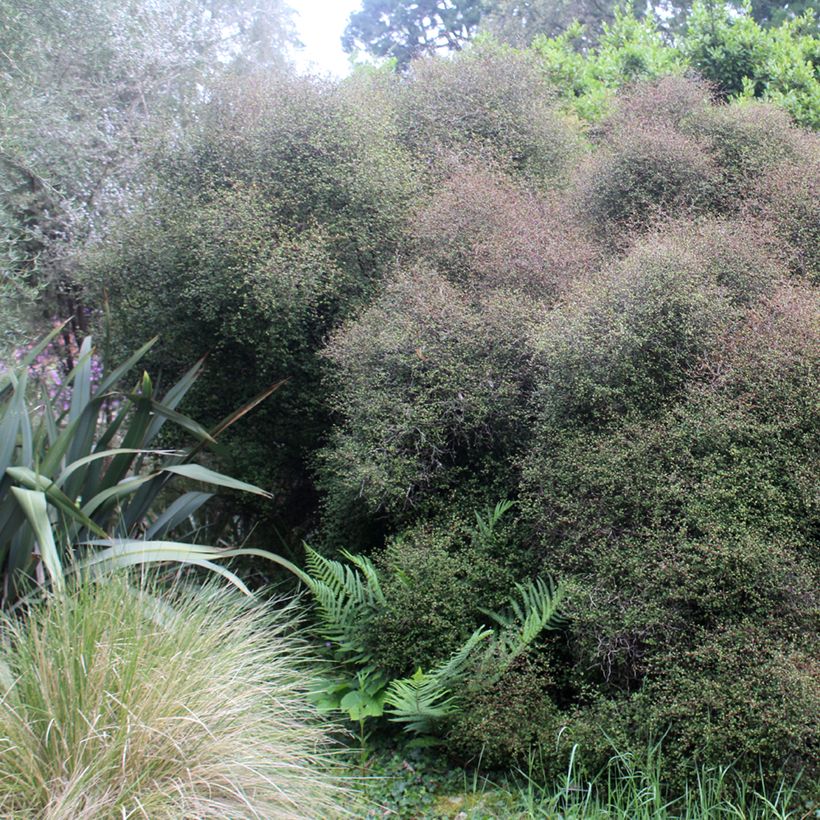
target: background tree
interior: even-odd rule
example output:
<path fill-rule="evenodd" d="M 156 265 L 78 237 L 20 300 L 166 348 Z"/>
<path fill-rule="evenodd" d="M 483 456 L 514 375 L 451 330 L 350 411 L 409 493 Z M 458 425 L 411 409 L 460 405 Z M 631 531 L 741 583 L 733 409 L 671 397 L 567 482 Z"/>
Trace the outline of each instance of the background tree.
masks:
<path fill-rule="evenodd" d="M 414 3 L 403 0 L 364 0 L 362 9 L 351 16 L 342 39 L 343 48 L 348 52 L 361 49 L 375 56 L 393 58 L 401 68 L 416 57 L 433 54 L 441 50 L 460 50 L 475 31 L 487 6 L 487 0 L 418 0 Z"/>
<path fill-rule="evenodd" d="M 637 1 L 624 3 L 619 0 L 543 0 L 496 0 L 490 13 L 486 15 L 484 23 L 485 29 L 506 43 L 519 47 L 529 46 L 535 36 L 542 35 L 552 37 L 562 34 L 577 20 L 584 26 L 587 39 L 594 39 L 602 30 L 604 24 L 613 22 L 618 9 L 629 9 L 638 17 L 646 11 L 646 6 Z"/>
<path fill-rule="evenodd" d="M 292 38 L 287 9 L 280 0 L 248 0 L 241 2 L 194 0 L 117 3 L 105 0 L 0 0 L 0 205 L 3 279 L 21 288 L 48 289 L 51 298 L 39 305 L 40 311 L 74 316 L 73 331 L 84 332 L 84 320 L 71 279 L 77 250 L 89 239 L 103 235 L 108 218 L 126 209 L 131 194 L 150 186 L 145 158 L 158 140 L 173 140 L 192 115 L 206 88 L 220 75 L 246 66 L 282 62 L 282 46 Z"/>

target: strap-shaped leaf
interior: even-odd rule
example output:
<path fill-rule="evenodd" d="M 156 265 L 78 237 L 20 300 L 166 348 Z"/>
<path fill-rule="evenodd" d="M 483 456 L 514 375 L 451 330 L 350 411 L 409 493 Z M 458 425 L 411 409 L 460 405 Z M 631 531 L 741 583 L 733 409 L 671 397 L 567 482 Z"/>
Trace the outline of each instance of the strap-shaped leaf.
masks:
<path fill-rule="evenodd" d="M 120 365 L 104 377 L 101 381 L 98 388 L 98 393 L 103 393 L 115 387 L 120 381 L 144 356 L 156 343 L 159 337 L 155 336 L 129 356 L 129 357 Z"/>
<path fill-rule="evenodd" d="M 62 565 L 54 539 L 50 521 L 48 515 L 48 507 L 44 493 L 17 487 L 13 487 L 12 492 L 25 514 L 35 534 L 40 550 L 41 558 L 54 586 L 61 591 L 64 587 L 64 575 Z"/>
<path fill-rule="evenodd" d="M 189 563 L 208 568 L 226 578 L 248 594 L 247 588 L 232 572 L 212 562 L 238 557 L 261 557 L 284 567 L 304 581 L 307 576 L 300 569 L 285 559 L 273 553 L 253 548 L 223 549 L 211 546 L 170 541 L 130 539 L 104 539 L 82 542 L 85 546 L 105 547 L 105 549 L 95 550 L 74 565 L 76 570 L 91 569 L 105 570 L 148 563 L 166 562 Z"/>
<path fill-rule="evenodd" d="M 146 531 L 146 539 L 162 538 L 167 532 L 172 531 L 184 521 L 194 514 L 209 500 L 213 497 L 213 493 L 190 491 L 177 498 L 154 522 Z"/>
<path fill-rule="evenodd" d="M 69 476 L 70 476 L 78 470 L 100 459 L 110 458 L 119 455 L 126 454 L 133 455 L 142 454 L 165 455 L 173 454 L 174 451 L 153 450 L 130 448 L 117 448 L 108 450 L 96 451 L 88 455 L 78 459 L 67 466 L 57 478 L 54 483 L 58 486 L 62 486 Z"/>
<path fill-rule="evenodd" d="M 64 493 L 47 477 L 35 472 L 27 467 L 12 467 L 7 470 L 7 474 L 17 482 L 33 490 L 39 491 L 45 494 L 49 501 L 69 518 L 95 534 L 105 538 L 106 533 L 79 508 L 77 504 Z"/>
<path fill-rule="evenodd" d="M 85 504 L 82 509 L 83 514 L 90 517 L 95 514 L 109 502 L 117 500 L 132 495 L 142 486 L 155 478 L 156 474 L 152 474 L 145 476 L 133 476 L 125 479 L 115 486 L 102 491 L 96 495 Z"/>
<path fill-rule="evenodd" d="M 4 474 L 7 468 L 12 465 L 18 440 L 21 419 L 26 413 L 25 398 L 24 398 L 26 379 L 26 375 L 24 371 L 18 379 L 14 372 L 9 373 L 10 386 L 9 390 L 13 391 L 6 405 L 5 412 L 0 421 L 0 475 Z"/>
<path fill-rule="evenodd" d="M 272 497 L 270 493 L 256 486 L 233 478 L 217 472 L 198 464 L 183 464 L 162 467 L 162 471 L 179 475 L 203 483 L 241 491 L 248 492 L 268 498 Z"/>

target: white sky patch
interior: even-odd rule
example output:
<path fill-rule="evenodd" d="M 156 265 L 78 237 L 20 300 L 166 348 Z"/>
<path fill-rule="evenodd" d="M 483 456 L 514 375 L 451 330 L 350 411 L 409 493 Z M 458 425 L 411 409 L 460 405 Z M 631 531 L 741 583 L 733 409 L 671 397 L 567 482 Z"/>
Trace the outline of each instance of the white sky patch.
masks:
<path fill-rule="evenodd" d="M 292 54 L 293 62 L 300 73 L 328 74 L 340 78 L 350 73 L 351 67 L 348 55 L 344 53 L 341 47 L 341 38 L 350 14 L 361 9 L 361 0 L 289 0 L 288 5 L 295 11 L 294 20 L 299 38 L 304 45 L 303 49 L 294 50 Z"/>

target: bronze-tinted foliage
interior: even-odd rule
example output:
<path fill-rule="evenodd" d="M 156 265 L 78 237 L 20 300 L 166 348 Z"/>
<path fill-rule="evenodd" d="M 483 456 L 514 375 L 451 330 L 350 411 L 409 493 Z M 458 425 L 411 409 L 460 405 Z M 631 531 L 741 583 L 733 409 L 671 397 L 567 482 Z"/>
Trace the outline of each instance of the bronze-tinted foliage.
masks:
<path fill-rule="evenodd" d="M 631 241 L 658 221 L 672 217 L 737 213 L 758 184 L 761 175 L 789 162 L 801 168 L 804 174 L 816 177 L 817 138 L 795 127 L 785 112 L 769 104 L 756 102 L 731 105 L 715 103 L 710 97 L 711 87 L 689 77 L 667 77 L 655 82 L 636 85 L 623 90 L 611 115 L 598 127 L 599 147 L 576 171 L 572 197 L 578 219 L 613 249 L 625 249 Z"/>
<path fill-rule="evenodd" d="M 685 384 L 697 359 L 714 346 L 724 329 L 738 316 L 742 305 L 770 288 L 781 271 L 766 249 L 742 234 L 741 224 L 711 220 L 698 224 L 679 222 L 666 225 L 635 243 L 627 255 L 594 275 L 579 279 L 565 294 L 561 305 L 549 314 L 533 336 L 541 378 L 539 391 L 548 424 L 606 426 L 633 412 L 651 416 L 659 413 Z"/>
<path fill-rule="evenodd" d="M 817 282 L 820 278 L 820 141 L 806 139 L 806 154 L 800 161 L 786 162 L 773 166 L 760 176 L 745 206 L 745 214 L 749 220 L 759 220 L 773 231 L 774 239 L 788 255 L 790 269 L 796 274 Z"/>
<path fill-rule="evenodd" d="M 536 193 L 497 170 L 470 164 L 457 167 L 416 212 L 411 222 L 415 253 L 428 260 L 439 272 L 479 294 L 496 289 L 507 289 L 550 304 L 571 280 L 597 266 L 600 253 L 588 236 L 584 235 L 559 196 Z"/>
<path fill-rule="evenodd" d="M 611 134 L 635 122 L 648 122 L 663 123 L 675 128 L 694 114 L 709 109 L 713 102 L 714 96 L 712 87 L 692 76 L 671 75 L 652 81 L 647 81 L 633 84 L 622 89 L 616 99 L 613 109 L 599 127 L 602 134 Z"/>
<path fill-rule="evenodd" d="M 452 153 L 489 160 L 508 170 L 518 173 L 537 183 L 555 183 L 565 177 L 569 164 L 578 154 L 581 144 L 578 132 L 557 109 L 554 95 L 545 82 L 533 58 L 524 53 L 488 44 L 475 47 L 449 60 L 430 59 L 416 61 L 399 98 L 398 114 L 402 139 L 415 153 L 433 163 Z"/>
<path fill-rule="evenodd" d="M 632 410 L 607 431 L 590 426 L 572 431 L 567 424 L 546 427 L 528 459 L 525 509 L 538 532 L 547 567 L 572 578 L 572 644 L 582 670 L 597 666 L 601 692 L 642 691 L 637 727 L 651 725 L 658 734 L 671 727 L 667 740 L 679 774 L 692 755 L 715 765 L 735 751 L 740 768 L 753 772 L 760 754 L 767 777 L 776 777 L 784 765 L 798 768 L 812 760 L 817 728 L 807 727 L 802 710 L 818 699 L 816 679 L 806 672 L 805 660 L 813 651 L 818 582 L 816 541 L 820 526 L 816 496 L 818 407 L 816 399 L 820 385 L 820 305 L 812 288 L 775 282 L 731 322 L 722 322 L 713 343 L 695 358 L 676 398 L 655 419 L 637 418 Z M 778 719 L 762 721 L 750 701 Z M 752 644 L 741 636 L 754 631 Z"/>
<path fill-rule="evenodd" d="M 359 498 L 372 511 L 384 509 L 395 514 L 416 504 L 424 494 L 446 486 L 460 467 L 477 469 L 481 460 L 495 451 L 498 458 L 521 445 L 524 405 L 529 379 L 527 331 L 533 320 L 532 304 L 502 292 L 479 304 L 440 275 L 419 266 L 400 272 L 387 283 L 381 296 L 361 315 L 333 337 L 326 352 L 336 366 L 338 375 L 333 403 L 342 420 L 324 454 L 323 482 L 332 506 L 351 505 Z"/>
<path fill-rule="evenodd" d="M 636 233 L 644 231 L 654 222 L 672 215 L 695 215 L 708 211 L 715 201 L 720 177 L 720 169 L 709 154 L 706 145 L 695 137 L 681 133 L 667 123 L 635 120 L 624 124 L 607 137 L 606 141 L 581 167 L 576 176 L 573 192 L 578 216 L 599 239 L 615 249 L 628 244 Z"/>

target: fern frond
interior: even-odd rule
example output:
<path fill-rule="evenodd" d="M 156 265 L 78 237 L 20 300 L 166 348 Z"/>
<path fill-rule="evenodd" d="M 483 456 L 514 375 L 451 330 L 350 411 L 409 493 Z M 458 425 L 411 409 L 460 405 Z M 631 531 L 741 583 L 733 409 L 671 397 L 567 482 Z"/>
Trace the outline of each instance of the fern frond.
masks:
<path fill-rule="evenodd" d="M 404 724 L 404 730 L 420 735 L 429 734 L 434 728 L 435 724 L 455 712 L 458 707 L 458 698 L 451 693 L 451 688 L 462 675 L 475 647 L 492 634 L 492 629 L 478 628 L 459 650 L 452 654 L 450 658 L 426 674 L 420 668 L 412 677 L 392 681 L 387 691 L 386 703 L 390 708 L 391 721 Z"/>
<path fill-rule="evenodd" d="M 455 698 L 446 688 L 442 688 L 433 677 L 418 670 L 411 678 L 393 680 L 388 688 L 386 702 L 390 706 L 391 721 L 404 724 L 405 731 L 421 735 L 430 733 L 436 723 L 453 713 L 455 706 Z"/>
<path fill-rule="evenodd" d="M 508 511 L 517 503 L 506 499 L 498 502 L 494 508 L 487 508 L 486 513 L 486 517 L 481 515 L 479 512 L 475 511 L 476 527 L 476 534 L 480 541 L 485 544 L 489 544 L 493 539 L 495 528 L 498 523 L 507 511 Z"/>
<path fill-rule="evenodd" d="M 365 557 L 342 553 L 354 566 L 326 558 L 305 544 L 306 556 L 307 584 L 316 602 L 322 624 L 322 636 L 334 644 L 336 651 L 351 661 L 366 662 L 371 659 L 362 639 L 362 626 L 367 623 L 374 611 L 385 602 L 375 566 Z"/>
<path fill-rule="evenodd" d="M 368 598 L 373 603 L 383 604 L 386 602 L 384 594 L 381 587 L 377 571 L 371 560 L 365 556 L 352 554 L 345 550 L 342 550 L 342 555 L 357 567 L 361 572 L 364 577 Z"/>
<path fill-rule="evenodd" d="M 435 667 L 430 674 L 443 686 L 449 686 L 461 676 L 474 649 L 480 642 L 492 636 L 494 630 L 483 627 L 479 627 L 474 632 L 461 648 L 454 652 L 448 660 Z"/>
<path fill-rule="evenodd" d="M 509 667 L 543 631 L 557 629 L 565 621 L 559 610 L 566 590 L 563 585 L 555 586 L 551 579 L 538 578 L 534 581 L 529 581 L 524 584 L 517 584 L 518 599 L 512 598 L 510 602 L 510 612 L 506 614 L 488 613 L 501 627 L 488 653 L 492 655 L 493 674 L 490 681 L 490 685 L 498 681 Z"/>

